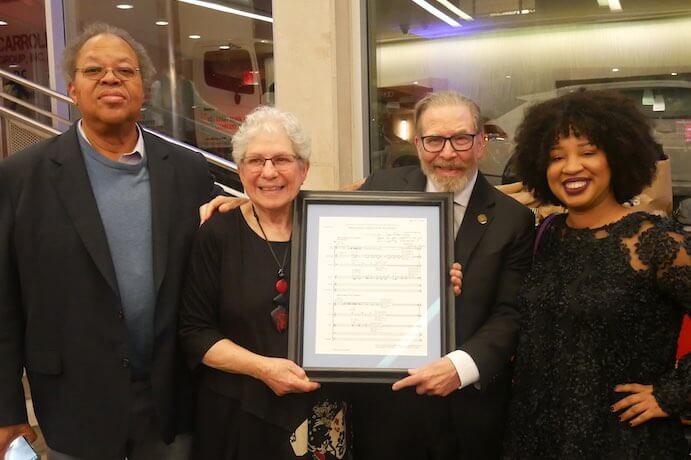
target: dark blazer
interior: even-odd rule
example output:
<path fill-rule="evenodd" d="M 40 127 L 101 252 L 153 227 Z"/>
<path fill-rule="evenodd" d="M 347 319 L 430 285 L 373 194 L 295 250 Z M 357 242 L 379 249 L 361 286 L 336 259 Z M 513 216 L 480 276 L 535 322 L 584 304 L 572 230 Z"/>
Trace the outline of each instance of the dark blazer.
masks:
<path fill-rule="evenodd" d="M 125 325 L 111 256 L 78 141 L 74 125 L 66 133 L 31 147 L 0 162 L 0 426 L 26 422 L 25 403 L 21 380 L 23 366 L 27 370 L 37 417 L 48 444 L 52 449 L 82 458 L 103 458 L 116 454 L 126 439 L 131 385 Z M 155 408 L 164 441 L 171 441 L 179 430 L 183 409 L 192 399 L 189 378 L 178 352 L 176 328 L 178 300 L 192 239 L 199 224 L 198 207 L 209 199 L 213 185 L 204 159 L 143 132 L 151 187 L 154 278 L 157 295 L 155 311 L 154 352 L 151 375 Z"/>
<path fill-rule="evenodd" d="M 479 172 L 455 244 L 455 260 L 463 265 L 463 285 L 461 295 L 456 298 L 456 347 L 468 353 L 477 365 L 480 375 L 480 390 L 472 385 L 453 393 L 446 398 L 426 398 L 441 407 L 450 407 L 453 426 L 462 458 L 491 458 L 499 453 L 510 386 L 510 361 L 516 346 L 519 318 L 516 308 L 518 290 L 530 263 L 534 228 L 534 217 L 530 210 L 492 187 Z M 405 167 L 378 171 L 371 175 L 362 186 L 361 190 L 425 191 L 426 179 L 419 166 Z M 401 453 L 411 452 L 412 448 L 402 441 Z M 397 407 L 414 407 L 414 401 L 410 404 L 398 402 Z M 425 400 L 411 392 L 407 392 L 410 397 Z"/>

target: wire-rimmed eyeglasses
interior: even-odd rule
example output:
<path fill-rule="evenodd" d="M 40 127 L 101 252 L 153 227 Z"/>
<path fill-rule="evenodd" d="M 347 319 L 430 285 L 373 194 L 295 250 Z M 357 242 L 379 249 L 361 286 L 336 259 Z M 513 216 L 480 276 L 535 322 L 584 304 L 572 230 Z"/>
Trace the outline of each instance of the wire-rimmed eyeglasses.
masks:
<path fill-rule="evenodd" d="M 122 81 L 127 81 L 135 78 L 140 69 L 126 66 L 113 67 L 87 66 L 89 67 L 77 68 L 76 70 L 81 72 L 82 76 L 86 79 L 98 81 L 104 77 L 108 71 L 111 71 L 116 78 Z"/>
<path fill-rule="evenodd" d="M 267 161 L 271 162 L 274 168 L 279 171 L 282 172 L 289 170 L 295 163 L 299 159 L 294 155 L 276 155 L 278 156 L 271 157 L 253 156 L 244 158 L 242 162 L 249 172 L 253 172 L 255 173 L 261 171 L 264 167 Z"/>

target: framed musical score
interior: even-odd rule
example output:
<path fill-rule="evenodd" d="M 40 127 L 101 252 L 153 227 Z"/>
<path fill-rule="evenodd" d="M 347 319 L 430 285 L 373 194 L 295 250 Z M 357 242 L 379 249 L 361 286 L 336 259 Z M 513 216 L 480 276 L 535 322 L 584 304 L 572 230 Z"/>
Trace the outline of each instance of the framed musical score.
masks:
<path fill-rule="evenodd" d="M 421 366 L 445 355 L 454 344 L 453 295 L 448 276 L 453 254 L 453 199 L 451 194 L 418 192 L 330 192 L 302 191 L 295 201 L 291 258 L 291 286 L 289 318 L 289 357 L 305 369 L 311 379 L 323 382 L 392 382 L 408 374 L 407 369 Z"/>

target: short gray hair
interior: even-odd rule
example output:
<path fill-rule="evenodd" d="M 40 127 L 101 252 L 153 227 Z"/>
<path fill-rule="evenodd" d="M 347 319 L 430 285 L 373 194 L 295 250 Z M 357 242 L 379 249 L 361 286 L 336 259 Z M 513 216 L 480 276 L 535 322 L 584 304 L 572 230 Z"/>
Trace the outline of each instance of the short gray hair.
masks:
<path fill-rule="evenodd" d="M 233 158 L 236 163 L 241 163 L 244 158 L 248 146 L 258 134 L 268 134 L 285 133 L 290 140 L 297 158 L 308 162 L 311 151 L 310 138 L 295 115 L 270 106 L 257 106 L 246 118 L 232 138 Z"/>
<path fill-rule="evenodd" d="M 133 50 L 137 57 L 140 74 L 145 88 L 149 86 L 152 81 L 156 71 L 154 66 L 144 47 L 138 42 L 126 31 L 117 27 L 99 22 L 88 25 L 80 35 L 71 40 L 64 50 L 62 58 L 62 68 L 66 83 L 71 83 L 76 73 L 76 64 L 79 53 L 86 42 L 97 35 L 106 34 L 118 37 L 125 41 Z"/>
<path fill-rule="evenodd" d="M 482 117 L 480 108 L 474 101 L 459 93 L 454 91 L 435 92 L 429 93 L 416 103 L 414 110 L 414 124 L 416 134 L 420 135 L 420 129 L 419 122 L 422 116 L 428 108 L 436 106 L 464 106 L 468 108 L 473 118 L 476 131 L 479 132 L 483 131 L 483 126 L 481 120 Z"/>

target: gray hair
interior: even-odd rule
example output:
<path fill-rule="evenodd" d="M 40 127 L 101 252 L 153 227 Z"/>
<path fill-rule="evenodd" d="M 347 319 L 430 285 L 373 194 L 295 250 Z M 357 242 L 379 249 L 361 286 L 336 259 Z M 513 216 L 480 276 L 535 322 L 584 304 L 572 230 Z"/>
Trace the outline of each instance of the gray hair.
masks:
<path fill-rule="evenodd" d="M 103 23 L 98 22 L 88 25 L 80 35 L 71 40 L 64 50 L 62 58 L 62 68 L 66 83 L 72 82 L 76 73 L 76 64 L 78 55 L 85 43 L 92 38 L 98 35 L 105 34 L 112 35 L 120 38 L 126 42 L 134 51 L 138 61 L 139 71 L 145 88 L 149 86 L 156 72 L 153 64 L 144 47 L 138 42 L 125 30 Z"/>
<path fill-rule="evenodd" d="M 258 134 L 272 134 L 283 133 L 287 135 L 291 142 L 294 151 L 299 160 L 309 161 L 311 150 L 310 138 L 295 115 L 270 106 L 257 106 L 246 118 L 232 138 L 233 158 L 236 163 L 241 163 L 244 158 L 248 146 Z"/>
<path fill-rule="evenodd" d="M 481 111 L 478 105 L 474 101 L 459 93 L 454 91 L 441 91 L 443 92 L 429 93 L 416 103 L 414 110 L 414 124 L 416 134 L 420 135 L 420 130 L 419 121 L 426 110 L 431 107 L 437 106 L 464 106 L 468 108 L 473 118 L 476 131 L 480 132 L 484 129 L 481 120 Z"/>

